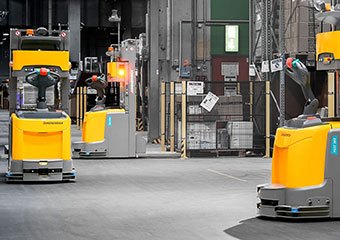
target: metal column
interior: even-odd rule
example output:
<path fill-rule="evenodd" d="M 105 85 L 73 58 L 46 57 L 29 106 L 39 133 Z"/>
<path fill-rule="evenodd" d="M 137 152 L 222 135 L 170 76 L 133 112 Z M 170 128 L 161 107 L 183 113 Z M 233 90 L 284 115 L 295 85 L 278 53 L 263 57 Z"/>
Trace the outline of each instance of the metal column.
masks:
<path fill-rule="evenodd" d="M 80 0 L 69 0 L 68 11 L 68 23 L 70 31 L 70 60 L 72 64 L 72 68 L 76 71 L 75 75 L 77 75 L 80 59 L 80 53 L 81 49 L 80 47 L 81 43 L 80 38 L 80 27 L 81 9 Z M 69 99 L 70 83 L 69 79 L 64 79 L 62 83 L 62 90 L 61 88 L 62 96 L 62 109 L 69 114 L 70 112 L 70 103 Z M 71 74 L 73 73 L 71 68 Z"/>
<path fill-rule="evenodd" d="M 270 61 L 272 57 L 272 43 L 270 26 L 271 8 L 271 0 L 262 0 L 263 11 L 262 14 L 262 60 L 265 61 Z M 262 80 L 263 78 L 266 82 L 266 135 L 265 133 L 266 139 L 266 144 L 265 157 L 270 157 L 270 132 L 271 128 L 270 117 L 271 112 L 270 101 L 270 88 L 271 74 L 268 72 L 264 73 L 263 72 Z"/>
<path fill-rule="evenodd" d="M 80 45 L 80 25 L 81 9 L 80 0 L 69 0 L 68 17 L 68 23 L 70 30 L 70 57 L 72 62 L 74 62 L 79 63 L 80 59 L 80 54 L 81 50 Z"/>
<path fill-rule="evenodd" d="M 50 35 L 52 32 L 52 17 L 53 9 L 52 4 L 53 4 L 52 0 L 49 0 L 48 3 L 48 31 Z"/>
<path fill-rule="evenodd" d="M 170 152 L 174 152 L 175 150 L 175 82 L 171 81 L 173 82 L 170 82 Z"/>
<path fill-rule="evenodd" d="M 283 62 L 285 61 L 285 17 L 284 4 L 284 0 L 280 0 L 280 5 L 279 22 L 280 20 L 279 27 L 279 45 L 281 57 Z M 280 72 L 280 126 L 283 126 L 285 122 L 285 69 L 283 68 Z"/>
<path fill-rule="evenodd" d="M 335 91 L 336 93 L 335 78 L 335 74 L 333 71 L 329 71 L 327 74 L 328 88 L 328 117 L 334 117 L 336 116 L 335 101 L 336 96 Z"/>
<path fill-rule="evenodd" d="M 159 27 L 159 0 L 149 0 L 149 26 L 147 26 L 149 29 L 149 46 L 152 47 L 152 51 L 150 51 L 149 72 L 149 87 L 148 91 L 149 95 L 148 104 L 149 117 L 148 132 L 148 137 L 149 141 L 159 137 L 160 125 L 159 120 L 160 122 L 160 102 L 159 104 L 160 98 L 159 67 L 159 60 L 158 62 L 159 54 L 159 39 L 158 35 Z"/>

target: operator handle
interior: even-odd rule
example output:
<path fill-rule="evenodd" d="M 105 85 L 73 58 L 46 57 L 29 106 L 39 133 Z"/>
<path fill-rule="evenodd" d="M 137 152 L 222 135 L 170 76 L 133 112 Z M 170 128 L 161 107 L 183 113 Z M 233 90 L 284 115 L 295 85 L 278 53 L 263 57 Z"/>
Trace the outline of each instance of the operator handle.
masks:
<path fill-rule="evenodd" d="M 316 113 L 319 105 L 319 101 L 315 97 L 312 91 L 310 84 L 310 77 L 309 72 L 306 66 L 298 59 L 292 58 L 288 58 L 286 62 L 287 69 L 287 73 L 291 78 L 294 81 L 301 87 L 304 96 L 306 100 L 304 107 L 303 115 L 307 115 L 314 114 Z"/>
<path fill-rule="evenodd" d="M 292 58 L 288 58 L 286 62 L 287 69 L 287 73 L 292 79 L 294 81 L 298 84 L 299 84 L 306 99 L 307 101 L 308 99 L 312 101 L 315 97 L 311 89 L 309 72 L 306 66 L 298 59 Z"/>
<path fill-rule="evenodd" d="M 38 88 L 38 97 L 45 97 L 46 91 L 47 88 L 52 86 L 56 84 L 59 80 L 61 76 L 56 73 L 52 72 L 48 69 L 44 68 L 39 68 L 41 69 L 36 69 L 35 71 L 31 72 L 26 75 L 25 80 L 30 84 L 37 88 Z"/>
<path fill-rule="evenodd" d="M 46 68 L 39 68 L 34 71 L 27 74 L 25 78 L 26 81 L 30 84 L 38 89 L 37 108 L 38 109 L 47 109 L 46 100 L 46 92 L 47 88 L 55 85 L 59 81 L 60 77 L 61 76 L 56 73 L 52 72 L 48 69 Z"/>
<path fill-rule="evenodd" d="M 101 76 L 93 75 L 85 80 L 85 83 L 89 86 L 97 91 L 98 99 L 96 100 L 102 101 L 100 100 L 105 99 L 105 94 L 104 90 L 107 86 L 107 82 L 104 74 L 99 75 Z"/>
<path fill-rule="evenodd" d="M 45 68 L 41 68 L 27 74 L 25 78 L 26 81 L 30 84 L 36 87 L 45 87 L 47 88 L 54 85 L 59 81 L 60 77 L 60 75 Z"/>

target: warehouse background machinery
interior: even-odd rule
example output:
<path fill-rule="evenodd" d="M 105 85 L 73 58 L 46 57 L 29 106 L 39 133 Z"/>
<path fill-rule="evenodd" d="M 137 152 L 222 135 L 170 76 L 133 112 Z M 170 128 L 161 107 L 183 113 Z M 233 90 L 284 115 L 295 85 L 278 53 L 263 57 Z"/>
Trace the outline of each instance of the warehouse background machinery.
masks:
<path fill-rule="evenodd" d="M 122 40 L 131 38 L 143 39 L 143 50 L 139 53 L 137 70 L 138 70 L 137 124 L 141 130 L 148 132 L 148 141 L 157 143 L 164 135 L 167 139 L 179 137 L 178 125 L 175 123 L 176 132 L 174 137 L 170 131 L 170 84 L 180 81 L 180 71 L 186 61 L 190 66 L 190 78 L 185 80 L 203 82 L 207 85 L 203 95 L 214 91 L 217 86 L 224 86 L 225 92 L 216 92 L 217 95 L 222 96 L 237 89 L 237 95 L 242 95 L 242 99 L 237 103 L 244 106 L 236 113 L 219 111 L 218 115 L 226 119 L 231 115 L 242 115 L 237 121 L 253 121 L 253 147 L 260 155 L 263 151 L 264 133 L 263 122 L 264 111 L 253 111 L 263 105 L 263 97 L 258 89 L 262 89 L 263 82 L 254 84 L 249 82 L 247 58 L 248 54 L 248 2 L 244 1 L 229 3 L 213 0 L 209 1 L 190 1 L 180 2 L 176 0 L 148 1 L 137 0 L 125 1 L 104 1 L 100 0 L 86 1 L 81 0 L 69 1 L 45 1 L 40 4 L 38 0 L 32 2 L 21 2 L 16 7 L 12 1 L 1 3 L 0 7 L 9 12 L 6 19 L 0 24 L 3 34 L 12 25 L 44 25 L 56 29 L 70 29 L 70 36 L 72 45 L 70 53 L 71 65 L 70 77 L 71 87 L 78 86 L 85 87 L 85 84 L 77 85 L 76 83 L 87 78 L 86 74 L 96 73 L 83 67 L 92 59 L 102 65 L 107 59 L 105 55 L 108 44 L 118 44 L 120 35 Z M 165 96 L 167 104 L 165 110 L 165 122 L 166 132 L 162 134 L 161 99 L 161 82 L 165 82 L 167 86 Z M 77 91 L 72 89 L 70 112 L 73 124 L 80 120 L 77 114 L 76 103 Z M 85 94 L 83 90 L 82 97 L 87 99 L 85 112 L 94 106 L 95 93 L 90 91 Z M 113 98 L 117 99 L 118 92 L 116 85 L 108 88 L 106 94 L 108 99 Z M 38 17 L 30 12 L 39 8 L 47 10 Z M 15 16 L 14 8 L 21 9 L 26 13 L 21 16 Z M 240 9 L 240 13 L 236 15 L 230 10 L 234 8 Z M 218 132 L 226 132 L 227 122 L 223 129 L 215 128 Z M 230 39 L 234 44 L 228 46 L 224 43 Z M 67 4 L 69 12 L 62 11 Z M 229 9 L 227 15 L 220 9 Z M 226 32 L 232 33 L 226 41 Z M 221 104 L 226 105 L 227 101 L 221 100 Z M 133 6 L 133 12 L 126 11 Z M 212 150 L 219 150 L 216 146 Z M 221 117 L 216 116 L 216 121 Z M 7 43 L 4 40 L 4 48 Z"/>

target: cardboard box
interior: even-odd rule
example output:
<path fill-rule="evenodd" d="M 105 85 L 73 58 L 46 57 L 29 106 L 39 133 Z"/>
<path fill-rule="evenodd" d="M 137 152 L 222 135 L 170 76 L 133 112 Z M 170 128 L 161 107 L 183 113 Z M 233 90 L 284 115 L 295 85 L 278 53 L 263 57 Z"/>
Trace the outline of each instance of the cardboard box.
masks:
<path fill-rule="evenodd" d="M 228 134 L 232 136 L 237 135 L 253 135 L 253 122 L 237 121 L 233 121 L 235 122 L 228 122 L 227 125 Z"/>
<path fill-rule="evenodd" d="M 202 108 L 198 105 L 189 105 L 188 108 L 188 114 L 191 115 L 198 115 L 202 114 Z"/>
<path fill-rule="evenodd" d="M 253 136 L 252 134 L 250 135 L 234 135 L 230 136 L 230 149 L 252 149 L 253 147 Z"/>

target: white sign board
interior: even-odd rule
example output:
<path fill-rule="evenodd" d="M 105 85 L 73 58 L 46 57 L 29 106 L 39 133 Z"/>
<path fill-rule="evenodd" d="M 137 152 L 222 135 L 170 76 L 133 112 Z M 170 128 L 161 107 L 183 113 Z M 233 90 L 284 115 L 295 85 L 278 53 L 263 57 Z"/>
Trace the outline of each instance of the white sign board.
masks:
<path fill-rule="evenodd" d="M 199 94 L 203 94 L 204 92 L 204 83 L 199 81 L 188 81 L 187 84 L 187 95 L 190 96 L 194 96 Z"/>
<path fill-rule="evenodd" d="M 262 64 L 261 71 L 264 73 L 270 72 L 269 65 L 269 61 L 267 60 L 265 61 L 263 61 Z"/>
<path fill-rule="evenodd" d="M 239 63 L 237 62 L 222 62 L 221 65 L 221 75 L 224 76 L 238 76 L 239 74 Z"/>
<path fill-rule="evenodd" d="M 278 59 L 273 59 L 271 62 L 271 71 L 274 72 L 280 71 L 284 69 L 283 68 L 282 59 L 280 58 L 276 58 Z"/>
<path fill-rule="evenodd" d="M 220 98 L 211 92 L 210 91 L 200 104 L 200 106 L 207 110 L 209 112 L 211 111 L 219 99 Z"/>
<path fill-rule="evenodd" d="M 251 76 L 255 77 L 256 76 L 256 72 L 254 66 L 250 66 L 249 69 L 249 76 Z"/>

